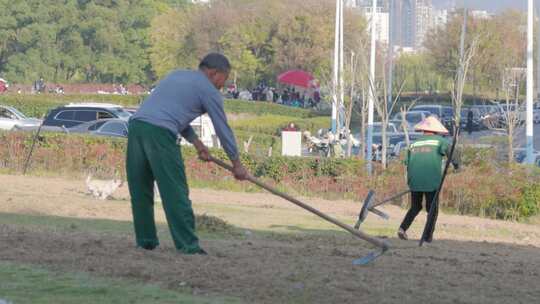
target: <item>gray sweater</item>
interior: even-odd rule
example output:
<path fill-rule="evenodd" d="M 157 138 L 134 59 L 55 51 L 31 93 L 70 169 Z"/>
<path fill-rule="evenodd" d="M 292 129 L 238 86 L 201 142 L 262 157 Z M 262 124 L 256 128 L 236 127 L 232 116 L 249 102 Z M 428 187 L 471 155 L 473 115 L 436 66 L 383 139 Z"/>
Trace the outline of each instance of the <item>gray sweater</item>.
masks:
<path fill-rule="evenodd" d="M 171 73 L 161 80 L 148 98 L 142 104 L 139 109 L 131 118 L 149 123 L 169 130 L 176 135 L 180 134 L 190 142 L 198 138 L 191 126 L 190 122 L 201 115 L 207 113 L 210 117 L 222 145 L 229 158 L 235 161 L 239 156 L 234 135 L 228 123 L 224 110 L 224 103 L 221 94 L 201 71 L 178 70 Z"/>

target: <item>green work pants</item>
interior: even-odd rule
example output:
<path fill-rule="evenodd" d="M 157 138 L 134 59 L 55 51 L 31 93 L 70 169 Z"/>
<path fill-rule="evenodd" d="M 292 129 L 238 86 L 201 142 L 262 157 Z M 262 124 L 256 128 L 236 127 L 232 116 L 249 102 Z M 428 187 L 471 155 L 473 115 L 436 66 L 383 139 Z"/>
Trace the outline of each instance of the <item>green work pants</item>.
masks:
<path fill-rule="evenodd" d="M 190 199 L 183 160 L 180 149 L 176 143 L 176 136 L 169 130 L 136 120 L 132 120 L 129 124 L 127 156 L 126 164 L 127 178 L 130 193 L 137 246 L 147 249 L 152 249 L 158 246 L 159 242 L 156 231 L 154 215 L 154 181 L 157 182 L 169 228 L 176 248 L 180 251 L 189 254 L 201 252 L 195 230 L 195 221 Z"/>

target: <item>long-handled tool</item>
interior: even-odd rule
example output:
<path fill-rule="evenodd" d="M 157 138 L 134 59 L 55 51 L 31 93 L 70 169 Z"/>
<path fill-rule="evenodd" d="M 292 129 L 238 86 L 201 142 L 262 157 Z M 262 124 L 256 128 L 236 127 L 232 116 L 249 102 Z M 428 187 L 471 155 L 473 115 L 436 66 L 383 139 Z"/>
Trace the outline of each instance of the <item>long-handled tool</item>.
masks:
<path fill-rule="evenodd" d="M 436 213 L 438 206 L 438 198 L 441 190 L 444 184 L 445 179 L 451 162 L 452 162 L 453 156 L 458 139 L 459 135 L 459 127 L 454 127 L 454 135 L 452 144 L 451 149 L 448 155 L 447 160 L 442 176 L 440 184 L 433 198 L 428 215 L 427 221 L 421 238 L 418 246 L 422 246 L 424 242 L 427 238 L 428 234 L 432 233 L 435 225 L 436 219 Z"/>
<path fill-rule="evenodd" d="M 357 230 L 350 226 L 343 223 L 296 199 L 270 186 L 265 184 L 256 178 L 251 176 L 248 176 L 247 180 L 272 193 L 287 200 L 300 207 L 336 225 L 357 237 L 372 244 L 377 247 L 381 248 L 381 250 L 372 252 L 366 256 L 353 261 L 353 265 L 364 265 L 369 263 L 381 255 L 389 249 L 389 244 L 385 241 L 368 235 L 361 231 Z M 223 161 L 210 156 L 210 160 L 222 167 L 232 172 L 233 167 Z"/>
<path fill-rule="evenodd" d="M 36 143 L 39 138 L 40 133 L 44 122 L 50 111 L 47 111 L 47 113 L 43 118 L 43 119 L 36 132 L 34 137 L 33 138 L 31 148 L 26 158 L 24 167 L 23 168 L 23 175 L 25 175 L 26 174 L 30 163 L 31 157 L 33 153 L 35 146 Z"/>
<path fill-rule="evenodd" d="M 406 190 L 398 193 L 394 195 L 379 202 L 373 202 L 375 193 L 373 190 L 370 190 L 364 202 L 359 214 L 358 219 L 354 227 L 355 229 L 359 229 L 360 225 L 364 222 L 370 212 L 375 214 L 384 219 L 388 219 L 389 217 L 387 214 L 375 208 L 376 207 L 387 203 L 405 195 L 411 192 L 410 190 Z"/>

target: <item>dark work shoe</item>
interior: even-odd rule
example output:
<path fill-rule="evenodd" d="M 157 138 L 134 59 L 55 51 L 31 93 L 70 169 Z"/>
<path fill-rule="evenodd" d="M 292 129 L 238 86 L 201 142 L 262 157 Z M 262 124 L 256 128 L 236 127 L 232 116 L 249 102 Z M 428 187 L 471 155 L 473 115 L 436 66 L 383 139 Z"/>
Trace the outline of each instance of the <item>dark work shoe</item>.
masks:
<path fill-rule="evenodd" d="M 426 238 L 425 241 L 425 242 L 430 243 L 433 241 L 433 238 L 434 237 L 430 236 Z"/>
<path fill-rule="evenodd" d="M 178 252 L 182 254 L 189 255 L 208 255 L 208 253 L 204 250 L 201 248 L 197 248 L 199 249 L 193 249 L 188 251 L 179 249 Z"/>
<path fill-rule="evenodd" d="M 400 228 L 397 233 L 399 238 L 402 240 L 408 240 L 408 237 L 405 231 L 401 228 Z"/>
<path fill-rule="evenodd" d="M 138 248 L 141 248 L 147 250 L 154 250 L 157 246 L 158 245 L 148 244 L 144 244 L 146 245 L 138 246 Z"/>
<path fill-rule="evenodd" d="M 208 254 L 205 250 L 201 248 L 202 249 L 198 249 L 200 250 L 194 253 L 195 254 L 204 255 L 208 255 Z"/>

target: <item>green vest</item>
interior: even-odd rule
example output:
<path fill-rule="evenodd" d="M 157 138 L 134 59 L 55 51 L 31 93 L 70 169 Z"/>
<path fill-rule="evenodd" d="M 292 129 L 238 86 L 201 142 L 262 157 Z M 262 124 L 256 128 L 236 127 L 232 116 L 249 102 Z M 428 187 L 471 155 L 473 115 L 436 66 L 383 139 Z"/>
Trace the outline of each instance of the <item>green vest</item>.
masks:
<path fill-rule="evenodd" d="M 436 135 L 428 135 L 430 136 L 425 136 L 413 143 L 408 150 L 406 161 L 407 167 L 407 172 L 408 184 L 411 191 L 420 192 L 432 192 L 437 190 L 441 182 L 442 174 L 443 156 L 447 154 L 448 146 L 448 142 L 440 136 Z"/>

